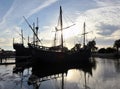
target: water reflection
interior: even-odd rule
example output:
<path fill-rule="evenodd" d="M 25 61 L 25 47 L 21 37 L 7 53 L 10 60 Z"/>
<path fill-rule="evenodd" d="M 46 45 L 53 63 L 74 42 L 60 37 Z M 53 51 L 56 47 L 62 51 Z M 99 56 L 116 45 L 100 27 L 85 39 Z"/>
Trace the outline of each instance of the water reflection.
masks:
<path fill-rule="evenodd" d="M 115 60 L 115 64 L 116 72 L 120 73 L 120 59 L 116 59 L 118 60 Z"/>
<path fill-rule="evenodd" d="M 96 69 L 96 62 L 93 58 L 91 61 L 87 61 L 83 63 L 77 63 L 64 65 L 54 64 L 50 65 L 48 64 L 36 63 L 34 62 L 30 63 L 26 62 L 18 63 L 16 65 L 13 69 L 13 73 L 20 74 L 21 78 L 21 88 L 24 81 L 23 80 L 24 77 L 25 79 L 24 74 L 27 75 L 27 83 L 29 86 L 33 86 L 33 89 L 49 89 L 47 88 L 52 89 L 70 89 L 82 87 L 85 89 L 86 89 L 90 88 L 87 86 L 89 78 L 90 77 L 93 75 L 92 70 L 95 69 Z M 83 82 L 80 82 L 81 81 Z"/>
<path fill-rule="evenodd" d="M 40 63 L 39 62 L 36 66 L 35 64 L 37 63 L 27 63 L 29 62 L 13 64 L 7 65 L 0 65 L 0 89 L 38 89 L 63 89 L 61 88 L 68 89 L 108 89 L 119 89 L 120 87 L 120 59 L 109 59 L 95 58 L 96 61 L 92 60 L 91 62 L 85 63 L 80 63 L 69 65 L 67 63 L 67 66 L 65 68 L 64 65 L 60 66 L 61 65 L 52 65 L 54 66 L 48 65 L 46 66 Z M 29 81 L 32 76 L 35 81 Z M 11 62 L 14 60 L 12 59 L 13 60 L 8 60 Z M 62 77 L 64 78 L 62 82 Z M 14 71 L 13 69 L 14 66 Z M 62 75 L 63 73 L 63 77 Z"/>

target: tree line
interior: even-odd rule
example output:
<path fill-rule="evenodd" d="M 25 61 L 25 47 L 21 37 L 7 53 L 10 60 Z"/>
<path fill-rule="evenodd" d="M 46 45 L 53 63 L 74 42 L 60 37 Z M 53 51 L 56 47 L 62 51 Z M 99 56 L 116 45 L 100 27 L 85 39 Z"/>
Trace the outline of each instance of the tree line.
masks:
<path fill-rule="evenodd" d="M 96 47 L 96 43 L 94 39 L 94 41 L 91 45 L 91 43 L 87 43 L 90 45 L 91 49 L 92 52 L 105 53 L 112 53 L 119 52 L 120 44 L 120 39 L 118 39 L 114 41 L 114 43 L 112 47 L 102 48 L 98 49 L 98 47 Z"/>

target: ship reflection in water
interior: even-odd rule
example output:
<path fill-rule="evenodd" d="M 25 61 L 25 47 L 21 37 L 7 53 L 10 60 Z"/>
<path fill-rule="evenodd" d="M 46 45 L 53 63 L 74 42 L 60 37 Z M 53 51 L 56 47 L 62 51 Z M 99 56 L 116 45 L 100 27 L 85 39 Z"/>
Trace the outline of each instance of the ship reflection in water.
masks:
<path fill-rule="evenodd" d="M 87 76 L 92 77 L 92 69 L 95 69 L 96 67 L 96 63 L 93 59 L 92 61 L 88 61 L 84 63 L 74 63 L 66 65 L 52 64 L 53 65 L 38 63 L 33 62 L 31 63 L 26 62 L 17 64 L 16 65 L 13 70 L 13 73 L 20 74 L 21 74 L 21 86 L 22 88 L 23 77 L 25 73 L 27 73 L 28 77 L 27 82 L 28 85 L 33 87 L 33 89 L 49 89 L 47 88 L 52 89 L 73 89 L 73 88 L 77 89 L 79 87 L 83 87 L 84 89 L 88 89 L 87 82 L 88 78 L 89 77 Z M 78 82 L 76 81 L 81 81 L 83 82 L 81 86 L 81 83 L 80 85 L 74 82 Z M 25 72 L 23 71 L 25 70 L 28 69 L 27 72 Z M 71 85 L 72 83 L 72 87 Z"/>
<path fill-rule="evenodd" d="M 119 89 L 120 87 L 120 59 L 109 59 L 95 58 L 95 62 L 93 59 L 91 62 L 84 63 L 80 63 L 68 65 L 66 67 L 58 65 L 54 65 L 52 66 L 48 65 L 48 66 L 42 64 L 38 65 L 33 63 L 28 63 L 28 62 L 16 64 L 4 65 L 0 65 L 0 89 L 41 89 L 82 89 Z M 9 61 L 11 62 L 14 60 L 10 58 Z"/>

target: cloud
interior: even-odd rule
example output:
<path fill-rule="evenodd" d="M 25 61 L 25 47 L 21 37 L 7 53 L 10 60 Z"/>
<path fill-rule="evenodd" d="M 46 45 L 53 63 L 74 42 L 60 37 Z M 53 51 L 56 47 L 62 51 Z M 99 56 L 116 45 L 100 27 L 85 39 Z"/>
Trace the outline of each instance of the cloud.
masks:
<path fill-rule="evenodd" d="M 114 25 L 101 23 L 101 25 L 97 28 L 100 28 L 101 32 L 97 33 L 105 36 L 110 36 L 111 35 L 117 30 L 120 28 L 120 26 L 116 26 Z"/>
<path fill-rule="evenodd" d="M 114 6 L 115 4 L 115 6 L 120 4 L 120 1 L 118 0 L 94 0 L 97 4 L 99 6 Z"/>
<path fill-rule="evenodd" d="M 94 36 L 97 37 L 98 42 L 99 40 L 98 44 L 101 42 L 102 43 L 107 45 L 105 46 L 110 45 L 112 46 L 112 44 L 114 42 L 115 38 L 117 37 L 111 37 L 114 35 L 119 35 L 118 30 L 120 29 L 119 22 L 120 24 L 120 20 L 118 19 L 120 16 L 120 6 L 106 6 L 108 7 L 104 7 L 93 9 L 88 10 L 80 15 L 77 19 L 77 20 L 79 23 L 83 23 L 85 20 L 87 28 L 86 30 L 91 31 L 92 31 L 95 33 Z M 104 42 L 102 41 L 104 38 Z M 105 43 L 106 41 L 107 43 L 107 44 Z M 82 30 L 82 25 L 81 28 Z M 110 42 L 112 41 L 113 41 L 113 42 Z"/>
<path fill-rule="evenodd" d="M 5 41 L 1 40 L 2 41 L 2 43 L 4 43 L 4 45 L 3 44 L 0 44 L 3 45 L 2 47 L 4 47 L 5 44 L 12 44 L 12 41 L 10 39 L 12 39 L 12 37 L 16 37 L 16 31 L 19 31 L 20 32 L 21 29 L 20 28 L 19 26 L 22 23 L 23 19 L 21 19 L 22 18 L 22 16 L 27 16 L 28 17 L 32 16 L 33 14 L 35 14 L 46 7 L 54 3 L 58 0 L 15 0 L 8 11 L 7 12 L 3 17 L 0 23 L 0 31 L 1 31 L 0 37 L 1 39 L 5 39 L 6 40 L 7 39 L 7 42 L 10 42 L 10 43 L 7 43 Z M 12 34 L 12 37 L 10 36 L 10 34 Z M 10 38 L 10 39 L 7 39 L 7 38 Z M 9 35 L 8 32 L 9 32 Z M 15 33 L 13 34 L 13 33 Z M 17 33 L 18 34 L 18 33 Z"/>
<path fill-rule="evenodd" d="M 106 45 L 110 45 L 112 41 L 119 37 L 116 37 L 118 36 L 112 37 L 110 36 L 119 35 L 119 30 L 120 28 L 119 23 L 120 25 L 120 20 L 118 19 L 120 16 L 120 1 L 118 0 L 93 0 L 90 5 L 89 7 L 87 3 L 84 8 L 84 5 L 86 2 L 89 3 L 89 0 L 86 0 L 82 6 L 84 9 L 80 10 L 81 7 L 79 7 L 81 5 L 75 4 L 78 6 L 76 7 L 74 7 L 73 11 L 77 13 L 75 14 L 74 12 L 74 20 L 77 25 L 71 29 L 74 29 L 73 34 L 77 32 L 77 34 L 73 35 L 73 39 L 71 38 L 72 41 L 69 42 L 74 43 L 74 36 L 83 32 L 83 23 L 86 22 L 86 30 L 87 32 L 92 31 L 94 32 L 90 34 L 87 36 L 89 40 L 93 38 L 97 37 L 98 44 L 102 45 L 100 43 L 100 42 L 104 44 L 105 40 L 107 43 Z M 10 35 L 9 37 L 9 34 L 12 34 L 12 37 L 17 37 L 15 31 L 19 31 L 20 32 L 21 27 L 19 26 L 23 26 L 23 21 L 22 16 L 26 16 L 27 18 L 33 16 L 47 7 L 57 2 L 59 0 L 14 0 L 14 2 L 11 7 L 7 12 L 5 16 L 3 17 L 1 22 L 0 23 L 0 32 L 1 30 L 0 38 L 6 39 L 7 37 L 12 39 Z M 50 31 L 50 30 L 45 31 L 43 30 L 49 29 L 53 26 L 55 25 L 52 25 L 57 23 L 52 19 L 54 18 L 47 15 L 46 17 L 50 17 L 49 21 L 50 26 L 49 27 L 48 23 L 46 27 L 44 26 L 40 28 L 43 28 L 42 33 L 40 33 L 40 36 L 44 36 L 41 38 L 45 38 L 49 36 L 52 34 L 53 35 L 55 33 L 50 33 Z M 66 32 L 66 36 L 70 34 L 73 32 L 71 30 L 70 32 Z M 56 13 L 52 13 L 55 19 L 55 17 Z M 44 19 L 48 21 L 48 18 L 46 18 Z M 64 7 L 66 3 L 67 2 L 65 2 Z M 71 5 L 70 1 L 69 4 L 70 5 Z M 51 34 L 49 35 L 47 34 L 49 33 Z M 104 42 L 102 41 L 104 38 Z M 74 2 L 76 3 L 77 3 L 77 1 Z M 52 35 L 52 38 L 51 39 L 54 37 Z M 72 10 L 68 9 L 70 10 L 69 12 Z M 73 2 L 75 1 L 71 1 Z M 12 42 L 11 43 L 12 45 Z"/>
<path fill-rule="evenodd" d="M 119 25 L 120 21 L 118 18 L 120 17 L 120 14 L 117 13 L 120 13 L 120 6 L 118 6 L 120 3 L 118 0 L 116 0 L 114 1 L 116 2 L 112 3 L 113 0 L 105 0 L 107 1 L 99 0 L 93 0 L 96 1 L 98 7 L 94 8 L 90 8 L 87 10 L 81 12 L 77 10 L 77 15 L 75 23 L 77 24 L 77 28 L 72 28 L 75 30 L 79 30 L 76 35 L 76 37 L 78 33 L 81 34 L 82 34 L 83 30 L 83 23 L 86 22 L 86 31 L 88 32 L 93 31 L 87 35 L 87 37 L 88 41 L 94 39 L 96 36 L 97 46 L 102 47 L 112 46 L 114 42 L 114 40 L 117 40 L 115 39 L 119 37 L 115 35 L 119 35 L 119 31 L 120 27 Z M 71 46 L 73 46 L 75 42 L 78 38 L 75 38 L 74 34 L 73 37 L 70 39 L 66 39 L 68 40 L 67 43 L 70 43 Z M 78 39 L 81 40 L 82 40 L 82 38 Z M 103 4 L 104 2 L 104 6 Z M 115 5 L 116 4 L 118 5 Z"/>
<path fill-rule="evenodd" d="M 2 22 L 0 22 L 0 25 L 2 25 L 9 22 L 8 21 L 12 22 L 11 23 L 17 22 L 17 23 L 21 22 L 22 15 L 23 17 L 24 15 L 28 17 L 29 17 L 34 14 L 48 6 L 56 2 L 58 0 L 48 0 L 44 1 L 44 0 L 43 1 L 35 0 L 30 0 L 32 1 L 26 0 L 15 0 L 13 4 L 9 10 L 3 18 Z"/>
<path fill-rule="evenodd" d="M 58 0 L 50 0 L 46 1 L 41 5 L 34 9 L 29 13 L 29 17 L 30 16 L 33 14 L 34 14 L 44 8 L 56 2 Z"/>

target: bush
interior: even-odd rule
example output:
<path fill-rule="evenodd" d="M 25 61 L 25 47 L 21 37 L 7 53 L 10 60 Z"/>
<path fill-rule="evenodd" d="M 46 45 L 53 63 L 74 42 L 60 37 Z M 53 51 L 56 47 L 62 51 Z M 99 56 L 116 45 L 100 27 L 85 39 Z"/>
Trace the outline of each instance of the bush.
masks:
<path fill-rule="evenodd" d="M 104 49 L 106 48 L 102 48 L 98 50 L 98 53 L 112 53 L 116 52 L 116 49 L 109 47 L 108 48 Z"/>

